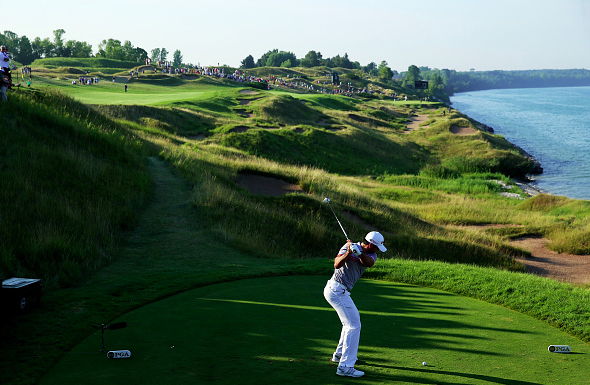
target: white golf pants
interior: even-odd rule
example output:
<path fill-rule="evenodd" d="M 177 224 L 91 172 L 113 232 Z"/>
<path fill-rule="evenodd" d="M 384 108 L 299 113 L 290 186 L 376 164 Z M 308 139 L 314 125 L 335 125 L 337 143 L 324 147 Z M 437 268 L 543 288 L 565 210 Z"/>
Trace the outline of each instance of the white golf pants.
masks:
<path fill-rule="evenodd" d="M 336 311 L 343 325 L 340 338 L 335 354 L 341 354 L 339 366 L 354 367 L 357 360 L 357 355 L 359 346 L 361 326 L 360 318 L 360 314 L 353 301 L 348 290 L 346 290 L 345 286 L 333 280 L 329 280 L 324 290 L 324 296 L 328 302 Z"/>

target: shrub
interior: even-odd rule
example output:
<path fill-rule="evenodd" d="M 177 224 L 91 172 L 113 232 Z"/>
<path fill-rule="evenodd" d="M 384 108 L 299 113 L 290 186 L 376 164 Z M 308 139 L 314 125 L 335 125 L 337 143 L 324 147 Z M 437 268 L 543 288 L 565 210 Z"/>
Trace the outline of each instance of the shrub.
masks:
<path fill-rule="evenodd" d="M 268 85 L 266 83 L 262 82 L 248 82 L 247 81 L 246 86 L 262 90 L 266 90 L 268 89 Z"/>
<path fill-rule="evenodd" d="M 376 95 L 362 92 L 357 95 L 363 98 L 372 99 L 378 99 L 380 98 Z"/>

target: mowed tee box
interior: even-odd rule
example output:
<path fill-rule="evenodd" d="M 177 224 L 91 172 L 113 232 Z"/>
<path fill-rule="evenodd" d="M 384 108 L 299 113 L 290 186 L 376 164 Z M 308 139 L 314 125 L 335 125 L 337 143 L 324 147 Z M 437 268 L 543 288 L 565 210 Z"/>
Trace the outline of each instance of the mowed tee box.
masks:
<path fill-rule="evenodd" d="M 21 278 L 12 278 L 2 281 L 2 288 L 0 292 L 0 297 L 3 308 L 12 311 L 20 312 L 28 310 L 33 306 L 40 304 L 41 294 L 41 279 Z"/>

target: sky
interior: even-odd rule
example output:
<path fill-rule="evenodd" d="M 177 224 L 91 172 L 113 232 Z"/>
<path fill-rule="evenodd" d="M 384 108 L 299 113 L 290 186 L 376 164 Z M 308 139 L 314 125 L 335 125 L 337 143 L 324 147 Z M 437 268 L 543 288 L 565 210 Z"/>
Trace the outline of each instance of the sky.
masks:
<path fill-rule="evenodd" d="M 271 0 L 171 0 L 103 0 L 99 2 L 78 0 L 29 0 L 4 6 L 0 31 L 11 31 L 32 40 L 36 37 L 53 39 L 53 30 L 65 29 L 64 40 L 86 41 L 96 51 L 101 41 L 111 38 L 145 49 L 148 53 L 155 48 L 167 48 L 170 60 L 175 49 L 181 51 L 183 62 L 208 66 L 221 64 L 237 67 L 250 54 L 256 60 L 269 50 L 291 51 L 301 60 L 311 49 L 327 57 L 348 54 L 349 59 L 364 65 L 386 61 L 391 69 L 402 72 L 411 65 L 462 71 L 590 68 L 590 0 L 301 0 L 293 1 Z"/>

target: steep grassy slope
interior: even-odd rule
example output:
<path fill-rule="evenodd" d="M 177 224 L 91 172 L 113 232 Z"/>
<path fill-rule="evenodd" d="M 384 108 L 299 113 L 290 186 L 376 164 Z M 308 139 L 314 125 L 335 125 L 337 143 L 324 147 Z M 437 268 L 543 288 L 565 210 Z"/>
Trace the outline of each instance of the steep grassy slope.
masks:
<path fill-rule="evenodd" d="M 36 276 L 42 278 L 46 287 L 74 285 L 93 271 L 112 259 L 118 243 L 119 229 L 133 225 L 136 210 L 143 205 L 149 193 L 150 184 L 143 167 L 142 143 L 133 136 L 90 108 L 57 93 L 29 93 L 25 94 L 12 94 L 9 103 L 0 105 L 0 111 L 3 121 L 0 131 L 0 214 L 0 276 Z"/>

